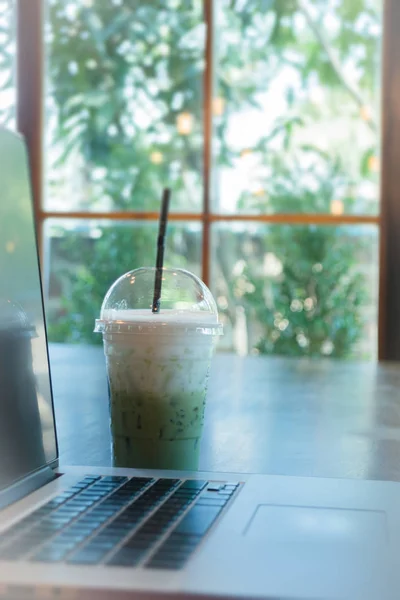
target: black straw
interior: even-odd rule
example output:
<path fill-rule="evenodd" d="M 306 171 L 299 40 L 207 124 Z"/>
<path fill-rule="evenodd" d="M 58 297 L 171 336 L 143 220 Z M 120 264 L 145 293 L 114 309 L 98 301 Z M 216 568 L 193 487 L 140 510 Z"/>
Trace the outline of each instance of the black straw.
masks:
<path fill-rule="evenodd" d="M 159 313 L 160 309 L 160 305 L 162 282 L 162 277 L 164 257 L 165 242 L 170 198 L 171 191 L 168 187 L 163 190 L 162 203 L 159 222 L 159 228 L 157 246 L 156 271 L 155 275 L 154 292 L 152 308 L 152 313 Z"/>

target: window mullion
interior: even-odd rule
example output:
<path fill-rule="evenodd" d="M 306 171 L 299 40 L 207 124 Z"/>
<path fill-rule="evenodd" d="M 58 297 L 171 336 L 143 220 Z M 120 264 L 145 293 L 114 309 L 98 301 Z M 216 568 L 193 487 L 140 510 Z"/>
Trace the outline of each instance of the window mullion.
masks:
<path fill-rule="evenodd" d="M 17 0 L 17 20 L 16 24 L 17 34 L 17 129 L 24 136 L 27 146 L 30 165 L 32 192 L 33 196 L 38 246 L 41 259 L 42 259 L 43 224 L 42 213 L 43 185 L 43 108 L 44 104 L 43 91 L 44 54 L 43 49 L 43 0 Z"/>
<path fill-rule="evenodd" d="M 214 0 L 204 0 L 204 16 L 206 28 L 205 63 L 203 94 L 204 142 L 203 161 L 203 210 L 202 214 L 203 218 L 202 255 L 202 279 L 208 286 L 210 282 L 210 222 L 211 202 L 212 136 L 212 105 L 213 91 L 214 59 Z"/>

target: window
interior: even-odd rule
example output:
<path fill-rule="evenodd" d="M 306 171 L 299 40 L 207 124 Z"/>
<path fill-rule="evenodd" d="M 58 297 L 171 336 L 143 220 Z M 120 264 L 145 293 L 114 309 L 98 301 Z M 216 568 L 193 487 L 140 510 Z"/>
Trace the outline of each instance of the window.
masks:
<path fill-rule="evenodd" d="M 15 53 L 15 36 L 14 3 L 12 0 L 0 0 L 0 126 L 15 127 L 15 81 L 14 77 L 15 69 L 14 59 Z"/>
<path fill-rule="evenodd" d="M 215 163 L 214 170 L 214 210 L 222 216 L 213 234 L 216 257 L 212 285 L 237 350 L 291 355 L 374 356 L 376 349 L 378 250 L 379 178 L 379 97 L 380 47 L 382 32 L 381 3 L 365 0 L 282 2 L 232 2 L 225 0 L 216 3 L 216 21 L 213 65 L 216 73 L 216 90 L 213 102 Z"/>
<path fill-rule="evenodd" d="M 220 347 L 242 353 L 275 353 L 293 356 L 372 357 L 376 355 L 378 286 L 380 138 L 380 46 L 382 38 L 382 0 L 304 0 L 294 3 L 277 0 L 156 0 L 123 2 L 119 0 L 45 0 L 46 87 L 45 184 L 39 219 L 43 232 L 43 256 L 50 340 L 100 342 L 91 331 L 104 295 L 110 284 L 123 272 L 154 261 L 157 214 L 162 188 L 167 183 L 174 189 L 166 259 L 169 265 L 183 266 L 202 276 L 215 294 L 226 333 Z"/>

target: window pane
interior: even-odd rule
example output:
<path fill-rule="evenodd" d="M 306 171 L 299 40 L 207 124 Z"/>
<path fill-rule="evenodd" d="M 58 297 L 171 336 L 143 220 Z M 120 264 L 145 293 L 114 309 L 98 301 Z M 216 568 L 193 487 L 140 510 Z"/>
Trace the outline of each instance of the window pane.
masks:
<path fill-rule="evenodd" d="M 44 285 L 47 299 L 46 308 L 50 341 L 71 342 L 102 343 L 101 336 L 93 334 L 94 319 L 98 317 L 103 299 L 111 284 L 120 276 L 126 272 L 141 266 L 154 266 L 156 257 L 157 223 L 152 223 L 140 221 L 128 222 L 61 220 L 48 220 L 45 229 L 46 239 Z M 199 223 L 189 223 L 181 224 L 169 223 L 165 256 L 165 266 L 186 268 L 200 276 L 201 236 L 201 227 Z"/>
<path fill-rule="evenodd" d="M 15 4 L 14 0 L 0 0 L 0 125 L 15 129 L 15 104 L 16 100 L 15 87 L 15 20 Z"/>
<path fill-rule="evenodd" d="M 91 210 L 95 211 L 152 210 L 159 208 L 162 187 L 168 184 L 174 191 L 171 211 L 200 211 L 202 198 L 202 82 L 204 62 L 205 29 L 203 21 L 202 0 L 74 0 L 47 0 L 48 17 L 46 35 L 48 51 L 47 76 L 47 184 L 46 207 L 52 210 Z"/>
<path fill-rule="evenodd" d="M 218 166 L 214 175 L 215 188 L 214 192 L 215 208 L 223 212 L 262 213 L 359 213 L 375 214 L 379 212 L 379 136 L 380 48 L 382 33 L 382 0 L 318 0 L 299 2 L 288 2 L 281 0 L 245 0 L 233 3 L 227 0 L 218 0 L 217 5 L 217 39 L 215 53 L 218 85 L 214 101 L 215 149 Z"/>
<path fill-rule="evenodd" d="M 225 327 L 225 334 L 220 346 L 244 354 L 248 352 L 294 356 L 321 356 L 343 358 L 376 358 L 378 275 L 378 229 L 372 226 L 351 226 L 277 225 L 265 226 L 236 223 L 231 225 L 219 224 L 213 228 L 213 289 Z"/>

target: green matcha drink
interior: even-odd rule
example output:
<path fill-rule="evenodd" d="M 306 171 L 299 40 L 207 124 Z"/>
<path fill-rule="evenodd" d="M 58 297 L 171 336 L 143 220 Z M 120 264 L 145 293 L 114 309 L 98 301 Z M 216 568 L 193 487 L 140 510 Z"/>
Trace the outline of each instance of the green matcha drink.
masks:
<path fill-rule="evenodd" d="M 123 301 L 111 302 L 108 294 L 103 304 L 101 318 L 97 323 L 96 330 L 103 332 L 103 337 L 109 382 L 110 402 L 110 421 L 114 466 L 169 469 L 194 469 L 198 467 L 200 443 L 205 413 L 207 387 L 211 360 L 216 336 L 221 333 L 214 301 L 209 291 L 199 279 L 191 274 L 177 269 L 173 271 L 164 270 L 165 307 L 155 316 L 148 308 L 135 307 L 144 303 L 143 296 L 127 299 L 121 289 L 117 297 L 124 296 Z M 133 287 L 146 278 L 146 272 L 154 269 L 139 269 L 128 274 L 115 283 L 126 288 L 127 280 L 133 281 Z M 185 278 L 189 278 L 191 293 L 187 293 L 188 283 Z M 143 286 L 139 283 L 136 291 Z M 132 286 L 127 291 L 131 293 Z"/>

